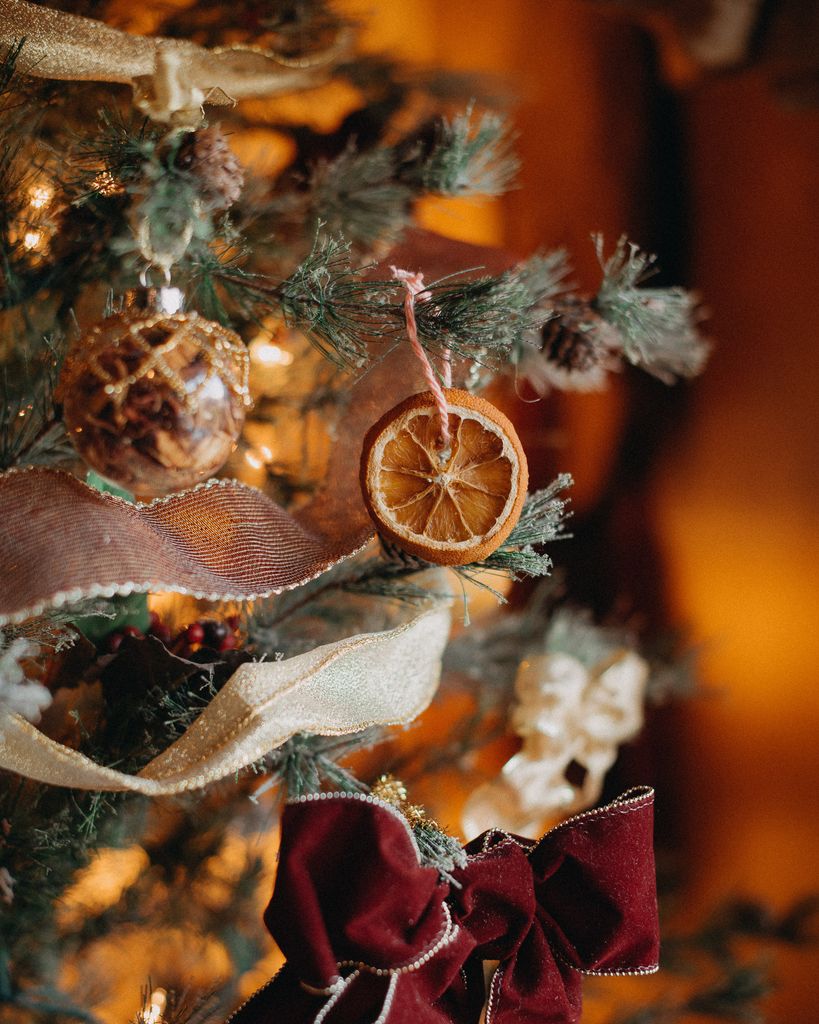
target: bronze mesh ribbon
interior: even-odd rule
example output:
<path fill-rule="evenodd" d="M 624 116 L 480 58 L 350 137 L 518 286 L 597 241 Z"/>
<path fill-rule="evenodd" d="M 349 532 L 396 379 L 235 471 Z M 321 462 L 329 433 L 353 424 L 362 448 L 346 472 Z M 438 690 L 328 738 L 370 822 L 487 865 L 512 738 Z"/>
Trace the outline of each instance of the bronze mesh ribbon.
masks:
<path fill-rule="evenodd" d="M 374 532 L 368 518 L 351 507 L 343 522 L 343 533 L 327 534 L 307 527 L 258 490 L 234 481 L 219 480 L 146 504 L 133 504 L 96 490 L 62 470 L 30 468 L 0 475 L 0 624 L 17 621 L 84 598 L 153 591 L 174 591 L 212 600 L 255 599 L 298 587 L 363 547 Z"/>
<path fill-rule="evenodd" d="M 395 351 L 353 387 L 351 402 L 334 444 L 325 484 L 311 504 L 293 516 L 260 491 L 235 481 L 216 480 L 147 504 L 135 505 L 93 489 L 66 472 L 45 468 L 16 469 L 0 476 L 0 624 L 14 622 L 87 597 L 144 592 L 170 591 L 215 600 L 253 599 L 296 588 L 362 548 L 375 531 L 362 500 L 358 478 L 362 438 L 369 426 L 400 399 L 418 389 L 418 371 L 411 353 Z"/>
<path fill-rule="evenodd" d="M 253 763 L 297 733 L 344 735 L 376 725 L 408 724 L 427 707 L 437 688 L 442 654 L 449 631 L 449 601 L 431 598 L 410 620 L 390 630 L 350 637 L 280 662 L 247 663 L 241 666 L 184 734 L 134 776 L 102 765 L 46 736 L 19 715 L 0 711 L 0 768 L 51 784 L 100 791 L 130 791 L 156 797 L 196 789 L 228 776 Z"/>

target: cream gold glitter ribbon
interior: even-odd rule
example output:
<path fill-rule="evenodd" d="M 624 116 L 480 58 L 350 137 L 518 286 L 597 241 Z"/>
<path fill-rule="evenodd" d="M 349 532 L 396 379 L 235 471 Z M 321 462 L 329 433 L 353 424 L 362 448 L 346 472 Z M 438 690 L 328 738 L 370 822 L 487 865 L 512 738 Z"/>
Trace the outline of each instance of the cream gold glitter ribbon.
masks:
<path fill-rule="evenodd" d="M 427 707 L 438 685 L 441 657 L 449 631 L 449 601 L 431 599 L 411 620 L 391 630 L 350 637 L 280 662 L 242 664 L 184 735 L 133 776 L 102 765 L 44 735 L 18 714 L 0 713 L 0 768 L 55 785 L 102 791 L 130 791 L 151 796 L 170 795 L 203 787 L 248 766 L 299 732 L 323 735 L 345 735 L 375 725 L 408 724 Z"/>
<path fill-rule="evenodd" d="M 32 76 L 63 80 L 84 80 L 126 83 L 132 86 L 138 107 L 152 119 L 188 130 L 201 124 L 203 104 L 226 105 L 243 98 L 290 92 L 312 86 L 320 79 L 321 67 L 347 43 L 341 38 L 322 63 L 314 61 L 308 66 L 256 47 L 237 46 L 208 49 L 186 40 L 135 35 L 112 28 L 98 21 L 18 0 L 0 0 L 0 45 L 9 47 L 25 38 L 20 70 Z"/>

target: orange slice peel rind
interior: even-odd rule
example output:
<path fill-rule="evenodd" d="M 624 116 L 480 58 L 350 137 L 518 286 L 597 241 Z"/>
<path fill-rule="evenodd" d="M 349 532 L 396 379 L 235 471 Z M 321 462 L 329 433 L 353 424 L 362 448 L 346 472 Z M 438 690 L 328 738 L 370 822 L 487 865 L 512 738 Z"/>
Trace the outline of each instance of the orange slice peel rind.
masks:
<path fill-rule="evenodd" d="M 430 391 L 411 396 L 383 416 L 365 435 L 361 464 L 361 483 L 365 504 L 381 535 L 411 554 L 435 564 L 455 566 L 482 561 L 506 540 L 519 518 L 527 494 L 528 472 L 525 454 L 514 427 L 502 412 L 485 400 L 458 389 L 445 389 L 451 438 L 449 450 L 442 450 L 439 412 Z"/>

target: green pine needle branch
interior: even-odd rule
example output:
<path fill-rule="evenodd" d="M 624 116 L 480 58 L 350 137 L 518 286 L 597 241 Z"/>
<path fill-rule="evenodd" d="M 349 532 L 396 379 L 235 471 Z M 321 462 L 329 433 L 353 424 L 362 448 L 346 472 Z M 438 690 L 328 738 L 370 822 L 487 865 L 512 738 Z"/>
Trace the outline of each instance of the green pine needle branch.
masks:
<path fill-rule="evenodd" d="M 292 191 L 274 196 L 267 216 L 282 219 L 309 236 L 320 223 L 329 234 L 342 236 L 355 248 L 366 252 L 376 245 L 396 242 L 411 222 L 414 203 L 424 195 L 433 194 L 455 197 L 496 196 L 510 188 L 519 166 L 512 149 L 513 140 L 500 116 L 486 112 L 473 119 L 471 107 L 464 115 L 439 121 L 434 141 L 427 146 L 414 140 L 360 149 L 353 138 L 337 158 L 320 160 L 311 170 L 304 190 L 295 197 Z"/>
<path fill-rule="evenodd" d="M 271 292 L 289 324 L 305 332 L 326 356 L 343 367 L 362 367 L 375 357 L 370 345 L 375 341 L 399 341 L 405 331 L 404 286 L 393 279 L 374 279 L 364 275 L 373 267 L 354 267 L 348 241 L 318 232 L 311 252 L 291 276 Z M 561 257 L 537 257 L 501 274 L 476 277 L 452 277 L 428 283 L 426 300 L 415 303 L 419 338 L 425 347 L 435 352 L 447 347 L 454 355 L 494 363 L 502 362 L 522 345 L 527 334 L 544 322 L 549 316 L 548 302 L 555 290 L 555 275 L 560 272 Z"/>
<path fill-rule="evenodd" d="M 381 147 L 359 153 L 352 142 L 334 161 L 322 161 L 314 167 L 310 180 L 308 225 L 323 224 L 327 232 L 344 236 L 354 247 L 367 248 L 378 242 L 396 242 L 410 222 L 414 190 L 397 178 L 396 153 L 392 147 Z"/>
<path fill-rule="evenodd" d="M 322 736 L 307 734 L 298 734 L 268 755 L 259 767 L 268 777 L 253 793 L 253 800 L 280 785 L 282 798 L 291 799 L 320 792 L 326 782 L 341 792 L 365 792 L 368 788 L 339 763 L 353 752 L 368 749 L 383 741 L 385 733 L 381 728 L 369 728 L 353 735 L 343 736 Z"/>
<path fill-rule="evenodd" d="M 667 383 L 672 383 L 678 378 L 693 377 L 703 370 L 709 352 L 709 346 L 698 331 L 698 302 L 696 296 L 681 287 L 647 288 L 642 285 L 655 272 L 655 257 L 644 252 L 621 236 L 611 256 L 605 257 L 603 237 L 597 234 L 594 239 L 598 257 L 603 271 L 603 279 L 593 304 L 601 316 L 616 328 L 622 340 L 622 352 L 628 360 Z"/>
<path fill-rule="evenodd" d="M 271 600 L 258 602 L 248 623 L 249 639 L 258 651 L 274 656 L 289 650 L 294 620 L 323 620 L 331 628 L 348 602 L 344 597 L 351 594 L 416 605 L 430 598 L 429 577 L 423 580 L 421 575 L 440 568 L 417 557 L 408 555 L 396 546 L 382 542 L 380 553 L 343 563 L 314 583 Z M 562 473 L 548 487 L 528 495 L 518 522 L 506 541 L 483 561 L 454 568 L 456 575 L 492 592 L 503 603 L 503 595 L 487 581 L 487 576 L 515 580 L 547 576 L 552 569 L 552 559 L 539 547 L 568 536 L 564 531 L 568 501 L 562 494 L 572 483 L 570 475 Z"/>
<path fill-rule="evenodd" d="M 436 140 L 430 152 L 422 162 L 405 175 L 410 180 L 416 178 L 427 192 L 453 197 L 482 196 L 497 196 L 509 190 L 513 185 L 521 164 L 513 149 L 515 136 L 509 132 L 502 116 L 493 112 L 484 112 L 474 119 L 471 106 L 465 113 L 451 120 L 444 118 L 439 125 Z"/>
<path fill-rule="evenodd" d="M 458 576 L 493 593 L 500 602 L 505 603 L 503 595 L 485 579 L 488 574 L 513 580 L 546 576 L 551 572 L 553 562 L 549 556 L 538 548 L 555 540 L 567 539 L 570 535 L 564 532 L 569 500 L 560 494 L 573 484 L 570 474 L 561 474 L 546 488 L 529 494 L 523 507 L 519 521 L 504 543 L 483 561 L 453 569 Z"/>
<path fill-rule="evenodd" d="M 22 381 L 12 381 L 12 376 L 5 367 L 0 375 L 0 471 L 23 465 L 55 465 L 73 458 L 74 452 L 62 423 L 57 417 L 54 406 L 53 393 L 62 358 L 62 343 L 52 338 L 44 340 L 44 347 L 36 359 L 22 367 Z"/>

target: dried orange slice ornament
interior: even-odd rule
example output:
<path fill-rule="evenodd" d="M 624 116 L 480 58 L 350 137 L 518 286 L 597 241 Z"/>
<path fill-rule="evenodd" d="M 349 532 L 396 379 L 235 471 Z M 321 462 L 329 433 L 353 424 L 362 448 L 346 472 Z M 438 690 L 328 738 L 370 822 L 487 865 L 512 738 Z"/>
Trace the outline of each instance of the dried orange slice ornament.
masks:
<path fill-rule="evenodd" d="M 484 559 L 503 543 L 517 522 L 527 493 L 528 471 L 524 452 L 511 421 L 489 402 L 459 389 L 444 389 L 449 414 L 450 450 L 442 450 L 440 414 L 430 391 L 414 395 L 390 411 L 371 428 L 364 440 L 361 467 L 361 481 L 365 502 L 380 534 L 414 556 L 439 565 L 464 565 Z"/>

